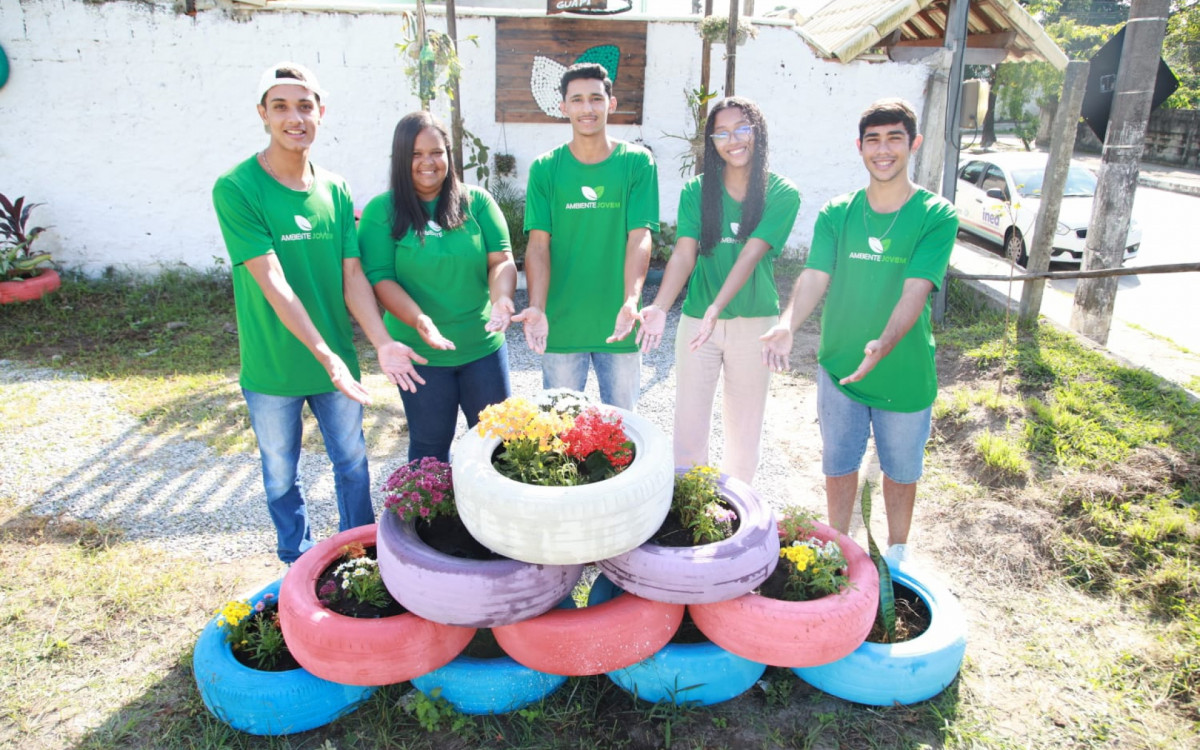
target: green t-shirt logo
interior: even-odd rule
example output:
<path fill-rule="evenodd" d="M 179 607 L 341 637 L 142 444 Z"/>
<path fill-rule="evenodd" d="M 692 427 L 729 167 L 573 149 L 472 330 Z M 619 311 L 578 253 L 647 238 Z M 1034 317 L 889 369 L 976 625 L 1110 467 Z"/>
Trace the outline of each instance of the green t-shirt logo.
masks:
<path fill-rule="evenodd" d="M 299 215 L 295 215 L 294 219 L 298 227 L 303 231 L 307 232 L 312 230 L 312 223 L 304 217 Z"/>
<path fill-rule="evenodd" d="M 442 227 L 433 219 L 429 219 L 427 222 L 427 228 L 428 232 L 434 236 L 441 236 L 442 231 Z"/>
<path fill-rule="evenodd" d="M 603 196 L 605 189 L 603 185 L 599 185 L 594 188 L 586 186 L 581 186 L 581 192 L 586 199 L 590 201 L 597 201 Z"/>
<path fill-rule="evenodd" d="M 886 253 L 890 246 L 891 240 L 886 238 L 882 240 L 875 237 L 868 237 L 868 244 L 870 249 L 877 254 L 882 254 Z"/>

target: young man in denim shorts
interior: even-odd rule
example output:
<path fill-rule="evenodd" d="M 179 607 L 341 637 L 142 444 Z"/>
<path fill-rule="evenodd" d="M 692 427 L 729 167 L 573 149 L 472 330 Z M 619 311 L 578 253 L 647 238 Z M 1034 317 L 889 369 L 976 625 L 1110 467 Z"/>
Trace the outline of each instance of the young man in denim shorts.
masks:
<path fill-rule="evenodd" d="M 898 561 L 909 559 L 908 536 L 937 387 L 929 296 L 943 279 L 959 226 L 955 209 L 948 201 L 910 182 L 907 163 L 921 143 L 912 106 L 900 99 L 883 99 L 872 104 L 860 117 L 857 147 L 870 177 L 867 187 L 830 200 L 819 213 L 807 265 L 795 283 L 789 308 L 782 313 L 780 324 L 764 335 L 763 361 L 774 370 L 786 369 L 793 336 L 824 296 L 818 359 L 818 407 L 830 525 L 843 532 L 848 531 L 858 488 L 858 471 L 872 432 L 884 477 L 883 491 L 888 523 L 888 557 Z"/>

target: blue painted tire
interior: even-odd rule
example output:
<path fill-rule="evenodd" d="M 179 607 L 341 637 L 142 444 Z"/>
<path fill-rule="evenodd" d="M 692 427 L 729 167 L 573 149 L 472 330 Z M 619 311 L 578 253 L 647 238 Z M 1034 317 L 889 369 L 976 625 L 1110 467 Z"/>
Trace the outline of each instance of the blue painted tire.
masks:
<path fill-rule="evenodd" d="M 712 705 L 735 698 L 753 686 L 765 671 L 766 666 L 735 655 L 708 641 L 698 643 L 669 643 L 654 655 L 630 667 L 606 673 L 612 681 L 634 697 L 655 703 L 671 703 L 675 705 Z"/>
<path fill-rule="evenodd" d="M 686 547 L 662 546 L 649 541 L 628 552 L 597 562 L 598 567 L 618 586 L 626 591 L 650 600 L 678 604 L 705 604 L 731 600 L 754 590 L 770 576 L 778 564 L 780 547 L 776 521 L 771 507 L 747 484 L 722 473 L 718 482 L 719 494 L 739 516 L 738 530 L 729 538 L 718 542 Z M 688 469 L 676 468 L 676 476 L 684 474 Z"/>
<path fill-rule="evenodd" d="M 323 680 L 302 669 L 279 672 L 269 672 L 250 669 L 236 660 L 226 639 L 225 629 L 218 627 L 215 616 L 203 630 L 194 649 L 193 672 L 204 704 L 215 717 L 235 729 L 257 735 L 280 735 L 309 730 L 325 725 L 354 710 L 374 693 L 377 688 L 343 685 Z M 250 600 L 252 604 L 262 601 L 267 593 L 278 596 L 280 585 L 278 581 L 257 592 Z"/>
<path fill-rule="evenodd" d="M 893 581 L 913 591 L 925 602 L 931 612 L 931 625 L 925 633 L 909 641 L 892 644 L 865 642 L 856 650 L 842 659 L 822 666 L 794 669 L 795 674 L 806 682 L 828 694 L 860 704 L 883 706 L 897 704 L 908 705 L 932 698 L 944 690 L 957 676 L 965 653 L 967 628 L 964 613 L 956 597 L 942 584 L 922 574 L 910 564 L 888 561 Z"/>
<path fill-rule="evenodd" d="M 412 685 L 428 696 L 436 688 L 440 688 L 440 697 L 445 699 L 458 711 L 465 714 L 499 714 L 514 711 L 547 697 L 563 685 L 568 677 L 539 672 L 522 666 L 510 657 L 482 658 L 460 655 L 449 664 L 425 675 L 411 680 Z"/>

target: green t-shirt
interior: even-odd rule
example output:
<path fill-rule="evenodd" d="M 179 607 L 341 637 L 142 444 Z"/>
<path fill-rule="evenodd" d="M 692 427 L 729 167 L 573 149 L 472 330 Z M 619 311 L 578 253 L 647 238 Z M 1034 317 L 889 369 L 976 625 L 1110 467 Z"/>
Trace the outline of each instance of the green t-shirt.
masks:
<path fill-rule="evenodd" d="M 566 144 L 539 157 L 530 167 L 526 196 L 525 231 L 540 230 L 550 233 L 550 282 L 545 310 L 550 326 L 546 351 L 557 353 L 605 351 L 610 352 L 637 352 L 634 335 L 609 345 L 605 340 L 612 333 L 614 320 L 625 298 L 624 271 L 627 233 L 640 228 L 658 229 L 659 210 L 657 168 L 648 150 L 618 140 L 612 153 L 602 163 L 587 165 L 578 162 Z"/>
<path fill-rule="evenodd" d="M 443 336 L 454 342 L 456 349 L 444 351 L 430 348 L 415 330 L 387 311 L 384 315 L 385 325 L 394 338 L 410 346 L 435 366 L 452 367 L 477 360 L 499 349 L 504 344 L 504 334 L 483 329 L 492 314 L 488 278 L 488 252 L 510 252 L 510 241 L 504 216 L 494 200 L 484 189 L 465 185 L 465 224 L 453 230 L 444 230 L 431 218 L 427 224 L 423 243 L 412 228 L 399 242 L 393 238 L 390 211 L 392 197 L 389 191 L 373 198 L 362 211 L 358 236 L 366 276 L 373 285 L 384 280 L 397 282 L 432 320 Z M 424 204 L 429 216 L 436 216 L 437 200 Z"/>
<path fill-rule="evenodd" d="M 792 182 L 774 173 L 769 173 L 762 217 L 750 237 L 764 240 L 771 248 L 756 265 L 751 275 L 720 315 L 721 319 L 740 317 L 766 317 L 779 314 L 779 297 L 773 274 L 774 260 L 779 256 L 796 220 L 800 202 L 800 193 Z M 721 242 L 708 254 L 698 254 L 682 310 L 685 315 L 701 318 L 713 302 L 741 253 L 744 244 L 736 239 L 742 215 L 742 204 L 736 201 L 722 188 Z M 682 190 L 678 212 L 678 237 L 701 238 L 703 174 L 688 181 Z"/>
<path fill-rule="evenodd" d="M 240 385 L 250 391 L 279 396 L 299 396 L 330 392 L 335 389 L 326 371 L 308 349 L 284 326 L 244 262 L 274 251 L 288 283 L 330 349 L 341 358 L 357 380 L 360 376 L 351 323 L 343 292 L 343 259 L 358 257 L 353 205 L 348 187 L 340 177 L 315 166 L 313 183 L 308 191 L 291 190 L 275 180 L 262 169 L 256 157 L 251 157 L 217 179 L 213 189 L 213 202 L 231 261 L 241 360 Z"/>
<path fill-rule="evenodd" d="M 907 278 L 928 279 L 937 289 L 942 282 L 957 235 L 958 219 L 952 203 L 920 187 L 897 214 L 878 215 L 867 206 L 865 189 L 835 198 L 823 207 L 817 219 L 807 267 L 831 274 L 831 280 L 823 311 L 818 361 L 836 381 L 852 373 L 862 361 L 865 343 L 881 336 Z M 912 328 L 862 381 L 838 387 L 849 397 L 868 406 L 896 412 L 916 412 L 930 406 L 936 397 L 937 383 L 929 300 Z M 882 238 L 879 250 L 870 248 L 867 236 Z"/>

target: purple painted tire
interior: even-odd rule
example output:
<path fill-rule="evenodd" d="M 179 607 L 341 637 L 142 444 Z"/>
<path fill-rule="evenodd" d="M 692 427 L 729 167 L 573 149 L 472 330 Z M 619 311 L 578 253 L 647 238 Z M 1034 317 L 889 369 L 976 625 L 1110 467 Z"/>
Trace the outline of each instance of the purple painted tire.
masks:
<path fill-rule="evenodd" d="M 780 544 L 773 511 L 752 488 L 739 480 L 722 474 L 718 482 L 719 494 L 739 515 L 738 531 L 728 539 L 714 543 L 689 547 L 669 547 L 648 542 L 635 549 L 599 562 L 597 567 L 620 588 L 649 600 L 679 604 L 705 604 L 731 600 L 752 591 L 771 575 L 778 563 Z M 688 469 L 676 468 L 676 474 L 684 474 Z"/>
<path fill-rule="evenodd" d="M 427 545 L 417 534 L 414 521 L 403 522 L 388 510 L 379 522 L 376 542 L 377 558 L 384 583 L 394 598 L 413 614 L 438 623 L 474 628 L 495 627 L 519 622 L 547 612 L 571 592 L 582 574 L 583 565 L 537 565 L 509 559 L 475 560 L 447 555 Z"/>

